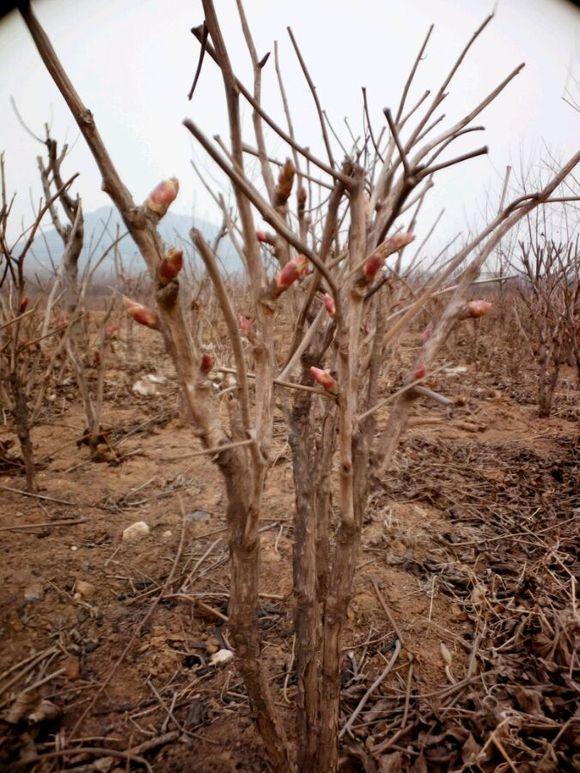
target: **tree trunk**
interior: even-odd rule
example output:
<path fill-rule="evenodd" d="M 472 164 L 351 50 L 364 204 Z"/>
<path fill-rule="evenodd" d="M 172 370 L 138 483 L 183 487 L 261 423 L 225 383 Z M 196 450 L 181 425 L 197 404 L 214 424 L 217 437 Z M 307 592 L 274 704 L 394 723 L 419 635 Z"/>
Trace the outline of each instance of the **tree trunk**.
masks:
<path fill-rule="evenodd" d="M 305 773 L 314 773 L 316 769 L 316 757 L 318 745 L 319 712 L 319 677 L 320 671 L 319 648 L 319 608 L 317 596 L 317 540 L 318 534 L 316 504 L 314 485 L 317 464 L 315 460 L 313 431 L 310 426 L 312 398 L 308 392 L 299 392 L 291 412 L 289 442 L 292 449 L 293 472 L 295 488 L 294 553 L 293 567 L 296 604 L 295 615 L 296 663 L 298 687 L 297 736 L 297 758 L 298 770 Z"/>
<path fill-rule="evenodd" d="M 248 537 L 246 527 L 249 520 L 257 517 L 257 513 L 252 512 L 248 488 L 248 475 L 240 456 L 233 450 L 221 452 L 217 461 L 224 478 L 228 500 L 227 514 L 231 569 L 231 583 L 228 615 L 232 641 L 235 648 L 238 667 L 246 688 L 251 707 L 255 713 L 257 726 L 266 747 L 267 756 L 275 773 L 288 773 L 292 768 L 289 748 L 284 731 L 279 721 L 272 698 L 267 676 L 263 667 L 257 621 L 260 543 L 258 538 Z"/>

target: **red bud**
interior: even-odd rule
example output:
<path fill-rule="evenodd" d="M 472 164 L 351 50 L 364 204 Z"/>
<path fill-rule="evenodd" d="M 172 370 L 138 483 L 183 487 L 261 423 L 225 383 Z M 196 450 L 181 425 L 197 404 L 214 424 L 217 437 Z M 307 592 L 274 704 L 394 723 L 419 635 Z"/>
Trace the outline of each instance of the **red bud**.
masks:
<path fill-rule="evenodd" d="M 172 247 L 167 252 L 159 265 L 158 274 L 161 285 L 166 285 L 176 277 L 181 270 L 183 265 L 183 249 Z"/>
<path fill-rule="evenodd" d="M 213 356 L 208 353 L 204 353 L 201 358 L 200 365 L 200 369 L 202 373 L 208 373 L 213 367 L 215 361 Z"/>
<path fill-rule="evenodd" d="M 93 353 L 93 361 L 95 366 L 97 367 L 99 366 L 101 362 L 101 358 L 100 353 L 97 349 Z"/>
<path fill-rule="evenodd" d="M 276 287 L 280 294 L 290 287 L 300 276 L 300 272 L 295 260 L 291 260 L 286 264 L 278 274 L 276 278 Z"/>
<path fill-rule="evenodd" d="M 159 330 L 160 328 L 158 316 L 152 311 L 146 307 L 128 298 L 123 297 L 124 303 L 128 314 L 138 323 L 152 329 Z"/>
<path fill-rule="evenodd" d="M 337 394 L 338 388 L 337 383 L 330 373 L 330 371 L 326 369 L 321 369 L 313 366 L 310 368 L 313 379 L 327 391 L 333 394 Z"/>
<path fill-rule="evenodd" d="M 19 314 L 23 314 L 26 310 L 28 306 L 29 302 L 29 300 L 27 296 L 23 296 L 21 300 L 19 306 Z"/>
<path fill-rule="evenodd" d="M 278 274 L 275 281 L 276 296 L 278 296 L 291 286 L 297 280 L 312 272 L 310 264 L 307 258 L 303 255 L 299 255 L 287 263 Z"/>
<path fill-rule="evenodd" d="M 159 217 L 163 217 L 171 204 L 177 196 L 179 189 L 179 181 L 175 178 L 171 178 L 160 182 L 149 195 L 144 205 L 150 210 L 156 213 Z"/>
<path fill-rule="evenodd" d="M 415 371 L 414 375 L 414 379 L 416 380 L 424 378 L 427 372 L 426 365 L 422 362 L 417 368 Z"/>
<path fill-rule="evenodd" d="M 324 305 L 327 312 L 330 317 L 334 317 L 336 312 L 336 307 L 335 302 L 333 297 L 327 293 L 324 296 Z"/>
<path fill-rule="evenodd" d="M 384 259 L 378 253 L 374 253 L 365 261 L 363 268 L 363 273 L 365 278 L 369 281 L 373 279 L 377 273 L 384 263 Z"/>
<path fill-rule="evenodd" d="M 404 232 L 399 232 L 388 239 L 376 248 L 370 256 L 368 257 L 363 266 L 363 276 L 366 281 L 371 281 L 375 276 L 388 256 L 400 250 L 405 246 L 412 242 L 414 238 L 412 234 Z"/>

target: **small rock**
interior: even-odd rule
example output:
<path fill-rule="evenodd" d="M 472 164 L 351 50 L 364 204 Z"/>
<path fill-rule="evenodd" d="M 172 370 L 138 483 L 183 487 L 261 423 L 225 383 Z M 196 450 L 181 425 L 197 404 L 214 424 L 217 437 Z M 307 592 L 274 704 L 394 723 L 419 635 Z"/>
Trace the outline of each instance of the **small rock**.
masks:
<path fill-rule="evenodd" d="M 77 580 L 75 587 L 76 593 L 83 597 L 87 598 L 95 593 L 95 587 L 92 583 L 81 580 Z"/>
<path fill-rule="evenodd" d="M 148 536 L 150 532 L 150 528 L 147 523 L 140 521 L 134 523 L 123 531 L 123 535 L 122 537 L 123 541 L 136 541 Z"/>
<path fill-rule="evenodd" d="M 226 664 L 231 661 L 234 657 L 234 653 L 230 650 L 226 649 L 221 649 L 211 656 L 210 660 L 210 664 L 214 666 L 221 666 Z"/>
<path fill-rule="evenodd" d="M 133 393 L 144 397 L 156 395 L 160 394 L 160 386 L 164 384 L 167 379 L 162 376 L 158 376 L 154 374 L 148 374 L 143 377 L 133 384 L 132 389 Z"/>
<path fill-rule="evenodd" d="M 185 519 L 188 522 L 205 522 L 210 521 L 211 515 L 208 511 L 201 509 L 197 509 L 186 514 Z"/>
<path fill-rule="evenodd" d="M 169 540 L 172 536 L 172 532 L 171 530 L 167 530 L 162 533 L 162 539 L 167 540 Z"/>
<path fill-rule="evenodd" d="M 81 674 L 80 667 L 80 662 L 78 658 L 73 657 L 69 657 L 65 659 L 64 664 L 65 674 L 66 678 L 72 681 L 79 679 Z"/>
<path fill-rule="evenodd" d="M 26 602 L 31 602 L 41 600 L 44 594 L 44 590 L 42 584 L 38 582 L 34 582 L 25 589 L 24 594 L 24 598 Z"/>

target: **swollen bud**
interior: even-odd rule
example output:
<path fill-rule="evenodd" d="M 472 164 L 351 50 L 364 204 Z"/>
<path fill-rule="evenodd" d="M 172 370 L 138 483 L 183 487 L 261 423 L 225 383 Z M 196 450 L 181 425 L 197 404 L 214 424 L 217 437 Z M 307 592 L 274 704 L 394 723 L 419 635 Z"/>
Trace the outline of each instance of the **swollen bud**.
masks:
<path fill-rule="evenodd" d="M 163 217 L 171 204 L 177 196 L 179 189 L 179 181 L 174 177 L 160 182 L 149 195 L 145 203 L 145 207 L 155 213 L 160 217 Z"/>
<path fill-rule="evenodd" d="M 202 373 L 208 373 L 213 367 L 215 361 L 212 355 L 208 353 L 204 353 L 201 358 L 200 363 L 200 369 Z"/>
<path fill-rule="evenodd" d="M 172 247 L 166 252 L 164 257 L 159 265 L 158 272 L 159 281 L 162 285 L 166 285 L 176 277 L 182 268 L 183 264 L 183 249 Z"/>
<path fill-rule="evenodd" d="M 324 296 L 324 305 L 328 314 L 332 319 L 336 313 L 336 307 L 335 302 L 333 297 L 327 293 Z"/>
<path fill-rule="evenodd" d="M 123 300 L 127 313 L 131 316 L 133 320 L 140 324 L 153 329 L 158 330 L 160 329 L 158 316 L 152 311 L 146 307 L 128 298 L 124 297 Z"/>
<path fill-rule="evenodd" d="M 274 288 L 274 297 L 277 297 L 290 287 L 295 281 L 311 273 L 312 269 L 308 260 L 304 255 L 298 255 L 287 263 L 276 276 Z"/>
<path fill-rule="evenodd" d="M 288 262 L 276 276 L 276 282 L 277 294 L 279 295 L 291 286 L 300 276 L 300 271 L 294 259 Z"/>
<path fill-rule="evenodd" d="M 471 301 L 467 304 L 467 316 L 473 318 L 478 318 L 484 316 L 488 314 L 492 307 L 492 303 L 485 300 L 480 299 Z"/>
<path fill-rule="evenodd" d="M 310 369 L 314 381 L 321 385 L 326 391 L 332 394 L 337 394 L 338 390 L 338 386 L 336 381 L 332 376 L 328 369 L 323 369 L 312 366 Z"/>
<path fill-rule="evenodd" d="M 399 232 L 388 239 L 376 248 L 370 256 L 366 260 L 363 266 L 363 278 L 367 281 L 371 281 L 380 269 L 388 256 L 400 250 L 414 240 L 414 235 L 406 232 Z"/>
<path fill-rule="evenodd" d="M 297 198 L 298 208 L 299 212 L 303 212 L 305 208 L 307 200 L 307 192 L 304 186 L 301 186 L 298 191 Z"/>
<path fill-rule="evenodd" d="M 291 159 L 286 159 L 286 160 L 280 171 L 277 185 L 275 190 L 274 199 L 275 206 L 284 206 L 288 200 L 292 189 L 295 173 L 295 166 Z"/>
<path fill-rule="evenodd" d="M 252 321 L 248 318 L 241 314 L 239 316 L 239 324 L 240 330 L 243 334 L 247 335 L 251 332 L 252 326 Z"/>

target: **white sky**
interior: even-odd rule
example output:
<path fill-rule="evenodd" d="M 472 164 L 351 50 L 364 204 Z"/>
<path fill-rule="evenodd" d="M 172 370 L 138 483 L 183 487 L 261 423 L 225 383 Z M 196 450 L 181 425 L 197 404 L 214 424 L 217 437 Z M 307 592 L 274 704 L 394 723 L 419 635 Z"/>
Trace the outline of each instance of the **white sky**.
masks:
<path fill-rule="evenodd" d="M 41 0 L 33 5 L 80 95 L 95 116 L 100 131 L 123 178 L 139 203 L 159 179 L 176 174 L 183 186 L 174 210 L 218 221 L 217 214 L 193 174 L 188 159 L 205 157 L 180 122 L 189 115 L 210 135 L 228 136 L 222 84 L 215 66 L 208 57 L 192 103 L 186 100 L 200 48 L 188 30 L 202 21 L 201 0 Z M 298 141 L 322 152 L 316 116 L 286 32 L 286 25 L 293 27 L 328 115 L 346 142 L 347 136 L 342 116 L 348 116 L 353 127 L 361 126 L 361 85 L 367 86 L 376 132 L 383 125 L 382 107 L 395 107 L 409 68 L 431 21 L 436 27 L 408 104 L 429 87 L 434 92 L 461 48 L 492 7 L 489 0 L 245 0 L 246 11 L 261 57 L 277 38 Z M 459 73 L 443 106 L 450 122 L 466 112 L 523 60 L 528 66 L 479 120 L 488 131 L 471 135 L 449 155 L 488 143 L 491 154 L 440 174 L 421 225 L 425 231 L 443 206 L 447 209 L 439 238 L 455 233 L 478 216 L 487 190 L 497 190 L 507 162 L 541 155 L 545 142 L 562 161 L 579 147 L 580 116 L 561 100 L 570 70 L 580 74 L 580 12 L 567 0 L 498 0 L 496 17 L 480 38 Z M 44 121 L 50 121 L 54 138 L 74 143 L 79 132 L 43 65 L 17 12 L 0 22 L 0 148 L 5 150 L 10 190 L 18 189 L 17 217 L 29 215 L 31 194 L 40 197 L 36 156 L 42 149 L 20 126 L 8 102 L 12 94 L 27 124 L 41 135 Z M 100 189 L 99 173 L 81 137 L 75 144 L 65 171 L 82 173 L 78 185 L 87 212 L 109 202 Z M 234 0 L 217 0 L 217 8 L 238 76 L 251 87 L 248 56 L 241 37 Z M 284 124 L 272 57 L 264 70 L 264 107 Z M 268 134 L 270 153 L 281 157 L 287 155 L 281 140 Z M 249 120 L 245 139 L 255 145 Z"/>

